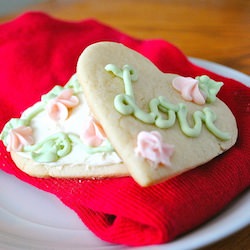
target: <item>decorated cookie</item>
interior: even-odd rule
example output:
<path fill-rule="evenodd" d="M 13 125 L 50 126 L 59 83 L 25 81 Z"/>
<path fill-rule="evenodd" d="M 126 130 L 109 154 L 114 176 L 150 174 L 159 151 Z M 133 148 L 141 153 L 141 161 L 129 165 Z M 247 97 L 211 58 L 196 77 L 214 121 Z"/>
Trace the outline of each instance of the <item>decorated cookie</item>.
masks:
<path fill-rule="evenodd" d="M 77 77 L 81 85 L 93 118 L 99 125 L 113 147 L 121 160 L 127 167 L 130 174 L 141 186 L 148 186 L 165 180 L 208 162 L 234 145 L 237 138 L 237 127 L 235 119 L 228 106 L 216 97 L 223 83 L 214 81 L 207 76 L 198 76 L 194 78 L 163 73 L 147 59 L 138 53 L 120 44 L 109 42 L 100 42 L 92 45 L 85 49 L 79 59 L 77 67 Z"/>
<path fill-rule="evenodd" d="M 11 154 L 13 160 L 20 169 L 32 176 L 43 177 L 51 176 L 56 177 L 86 177 L 90 178 L 101 177 L 112 177 L 125 176 L 129 175 L 128 171 L 120 157 L 116 153 L 98 122 L 92 116 L 86 101 L 81 86 L 74 74 L 69 81 L 64 87 L 56 86 L 48 93 L 42 96 L 41 101 L 24 111 L 20 118 L 13 118 L 6 124 L 1 133 L 0 138 L 5 144 L 7 149 Z"/>
<path fill-rule="evenodd" d="M 93 178 L 126 176 L 131 175 L 140 186 L 146 186 L 158 183 L 209 161 L 233 146 L 237 138 L 237 128 L 235 119 L 228 107 L 216 97 L 224 83 L 215 81 L 206 76 L 199 76 L 195 78 L 163 73 L 146 58 L 134 51 L 120 44 L 109 42 L 100 42 L 92 45 L 85 49 L 79 59 L 76 72 L 65 86 L 56 86 L 48 93 L 42 96 L 40 101 L 23 112 L 20 118 L 13 118 L 6 124 L 1 133 L 0 137 L 18 167 L 23 171 L 33 176 L 42 177 L 52 176 L 69 178 L 80 177 Z"/>

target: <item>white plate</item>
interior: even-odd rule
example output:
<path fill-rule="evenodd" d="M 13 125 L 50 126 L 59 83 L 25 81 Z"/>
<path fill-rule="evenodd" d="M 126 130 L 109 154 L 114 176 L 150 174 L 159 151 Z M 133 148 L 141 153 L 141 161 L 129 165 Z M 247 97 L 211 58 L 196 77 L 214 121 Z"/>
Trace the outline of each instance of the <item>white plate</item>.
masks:
<path fill-rule="evenodd" d="M 19 250 L 23 249 L 44 250 L 69 250 L 84 249 L 95 250 L 120 249 L 125 250 L 132 249 L 127 247 L 118 245 L 112 245 L 102 241 L 92 234 L 83 224 L 74 212 L 60 202 L 55 196 L 37 189 L 27 184 L 22 182 L 16 178 L 0 171 L 0 250 Z M 243 193 L 228 206 L 224 211 L 214 218 L 197 229 L 170 243 L 157 246 L 142 247 L 148 250 L 162 249 L 167 250 L 180 250 L 200 248 L 226 237 L 250 224 L 250 190 Z M 218 74 L 233 78 L 249 86 L 250 86 L 250 77 L 242 73 L 218 64 L 199 59 L 189 58 L 192 62 Z M 142 248 L 132 248 L 135 249 L 142 249 Z"/>

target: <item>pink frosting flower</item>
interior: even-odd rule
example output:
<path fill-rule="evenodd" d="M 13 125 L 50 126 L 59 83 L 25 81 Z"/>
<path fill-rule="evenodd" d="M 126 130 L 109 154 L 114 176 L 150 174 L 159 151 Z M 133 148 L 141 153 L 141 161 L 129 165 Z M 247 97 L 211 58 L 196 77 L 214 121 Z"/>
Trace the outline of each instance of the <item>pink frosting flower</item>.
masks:
<path fill-rule="evenodd" d="M 33 144 L 32 129 L 31 127 L 21 126 L 20 127 L 10 130 L 7 139 L 7 151 L 14 151 L 19 152 L 17 151 L 22 151 L 23 146 L 29 145 Z"/>
<path fill-rule="evenodd" d="M 182 77 L 180 76 L 173 79 L 172 85 L 176 90 L 180 92 L 184 100 L 188 101 L 192 101 L 195 103 L 200 105 L 205 104 L 205 99 L 202 93 L 199 88 L 198 84 L 198 80 L 195 79 L 190 77 Z"/>
<path fill-rule="evenodd" d="M 136 154 L 153 162 L 154 166 L 156 166 L 160 164 L 162 164 L 166 166 L 171 166 L 170 158 L 174 152 L 174 146 L 169 144 L 164 143 L 162 142 L 162 138 L 160 133 L 156 131 L 146 132 L 147 131 L 143 131 L 138 134 L 137 139 L 137 146 L 135 150 Z"/>
<path fill-rule="evenodd" d="M 84 127 L 83 132 L 81 136 L 81 139 L 88 145 L 94 147 L 96 147 L 102 144 L 106 137 L 105 133 L 103 129 L 99 123 L 95 122 L 93 118 L 91 117 L 87 122 Z"/>
<path fill-rule="evenodd" d="M 65 120 L 68 118 L 69 110 L 69 109 L 74 107 L 78 105 L 79 103 L 79 98 L 73 95 L 73 90 L 71 89 L 65 89 L 54 99 L 50 100 L 46 108 L 47 108 L 47 111 L 50 118 L 56 121 L 61 120 Z"/>

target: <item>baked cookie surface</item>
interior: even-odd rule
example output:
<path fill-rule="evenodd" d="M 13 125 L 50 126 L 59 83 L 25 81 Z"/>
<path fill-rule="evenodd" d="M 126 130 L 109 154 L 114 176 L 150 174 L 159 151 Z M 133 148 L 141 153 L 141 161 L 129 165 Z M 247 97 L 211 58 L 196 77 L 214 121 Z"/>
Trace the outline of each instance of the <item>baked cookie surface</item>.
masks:
<path fill-rule="evenodd" d="M 85 49 L 78 60 L 77 71 L 77 76 L 83 88 L 89 106 L 94 117 L 102 126 L 113 147 L 126 165 L 131 175 L 140 185 L 145 186 L 157 183 L 203 164 L 209 161 L 233 146 L 237 138 L 237 127 L 235 119 L 228 107 L 215 96 L 222 84 L 218 83 L 206 76 L 202 76 L 195 79 L 181 77 L 177 75 L 163 73 L 147 59 L 138 53 L 120 44 L 109 42 L 103 42 L 92 45 Z"/>

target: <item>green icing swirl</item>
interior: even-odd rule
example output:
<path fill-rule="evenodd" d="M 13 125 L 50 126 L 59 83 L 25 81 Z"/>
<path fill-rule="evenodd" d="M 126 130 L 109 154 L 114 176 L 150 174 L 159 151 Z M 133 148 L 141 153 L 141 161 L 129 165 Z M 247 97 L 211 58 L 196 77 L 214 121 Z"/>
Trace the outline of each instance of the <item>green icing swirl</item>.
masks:
<path fill-rule="evenodd" d="M 216 100 L 216 96 L 220 89 L 223 85 L 223 83 L 221 82 L 217 82 L 209 78 L 208 76 L 204 75 L 203 76 L 199 76 L 195 78 L 198 80 L 198 84 L 199 88 L 206 98 L 206 102 L 209 103 L 211 103 L 215 101 Z"/>
<path fill-rule="evenodd" d="M 132 86 L 132 82 L 137 80 L 137 75 L 134 69 L 126 64 L 122 70 L 113 64 L 109 64 L 104 68 L 123 80 L 125 89 L 125 94 L 118 94 L 114 99 L 114 105 L 117 111 L 124 115 L 132 115 L 141 121 L 148 124 L 153 124 L 160 128 L 165 129 L 172 127 L 178 118 L 181 131 L 187 136 L 192 137 L 198 137 L 201 132 L 203 123 L 212 134 L 222 140 L 227 140 L 231 138 L 230 134 L 220 131 L 215 125 L 216 115 L 210 108 L 206 107 L 201 111 L 195 111 L 192 116 L 194 125 L 191 127 L 187 119 L 187 115 L 188 113 L 186 104 L 180 103 L 176 105 L 169 102 L 165 97 L 161 96 L 152 99 L 149 103 L 149 112 L 145 112 L 138 107 L 135 100 Z M 200 79 L 202 83 L 202 87 L 210 101 L 214 101 L 217 93 L 219 91 L 214 81 L 203 75 Z M 206 87 L 206 83 L 211 86 Z"/>
<path fill-rule="evenodd" d="M 48 137 L 36 144 L 29 146 L 24 146 L 23 152 L 31 152 L 31 157 L 34 161 L 42 163 L 46 163 L 55 162 L 64 157 L 68 155 L 72 150 L 73 146 L 77 144 L 81 146 L 84 151 L 89 154 L 93 154 L 103 152 L 110 152 L 115 151 L 107 139 L 101 146 L 97 147 L 90 147 L 84 144 L 81 140 L 79 136 L 74 134 L 70 133 L 59 132 Z"/>
<path fill-rule="evenodd" d="M 50 136 L 44 140 L 34 145 L 29 146 L 25 146 L 23 150 L 25 152 L 30 152 L 31 154 L 32 159 L 38 162 L 44 163 L 55 162 L 59 159 L 67 155 L 71 152 L 72 148 L 72 142 L 67 134 L 60 132 L 61 133 L 57 133 Z"/>

